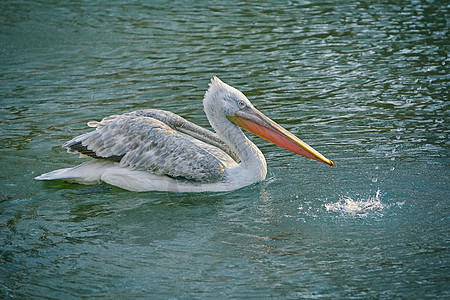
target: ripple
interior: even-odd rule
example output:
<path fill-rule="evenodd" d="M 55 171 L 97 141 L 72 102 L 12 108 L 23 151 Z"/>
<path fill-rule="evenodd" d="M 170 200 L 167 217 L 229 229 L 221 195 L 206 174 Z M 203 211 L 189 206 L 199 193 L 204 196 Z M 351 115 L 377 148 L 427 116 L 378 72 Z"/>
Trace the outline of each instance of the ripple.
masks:
<path fill-rule="evenodd" d="M 220 1 L 58 1 L 58 5 L 40 0 L 24 2 L 0 0 L 0 149 L 2 158 L 0 203 L 1 283 L 0 297 L 33 298 L 44 294 L 50 298 L 123 297 L 147 298 L 155 293 L 162 298 L 235 298 L 241 296 L 353 298 L 448 298 L 447 254 L 448 246 L 448 179 L 450 60 L 448 42 L 448 5 L 442 1 L 299 1 L 228 2 Z M 202 126 L 210 127 L 203 113 L 202 98 L 213 74 L 243 91 L 256 107 L 336 162 L 334 170 L 286 152 L 255 137 L 250 137 L 265 153 L 271 178 L 258 185 L 227 194 L 190 195 L 159 193 L 129 193 L 104 185 L 88 187 L 59 183 L 44 185 L 31 180 L 38 173 L 80 162 L 60 147 L 63 142 L 88 130 L 86 122 L 144 107 L 171 110 Z"/>

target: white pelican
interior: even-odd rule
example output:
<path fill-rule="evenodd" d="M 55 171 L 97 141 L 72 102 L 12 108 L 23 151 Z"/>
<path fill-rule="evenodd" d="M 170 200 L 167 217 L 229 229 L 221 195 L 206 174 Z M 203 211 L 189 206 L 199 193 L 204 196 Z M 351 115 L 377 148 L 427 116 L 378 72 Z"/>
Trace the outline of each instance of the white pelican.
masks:
<path fill-rule="evenodd" d="M 247 138 L 239 127 L 243 128 L 281 147 L 309 158 L 334 166 L 333 162 L 322 155 L 307 144 L 257 110 L 242 92 L 224 83 L 219 78 L 213 77 L 203 100 L 204 110 L 209 121 L 216 133 L 212 132 L 194 124 L 171 112 L 153 109 L 140 110 L 104 118 L 99 122 L 88 122 L 89 127 L 96 127 L 96 130 L 78 136 L 62 145 L 70 151 L 95 158 L 75 167 L 57 170 L 35 177 L 39 180 L 61 179 L 84 184 L 92 184 L 103 182 L 131 191 L 173 191 L 182 192 L 231 191 L 265 179 L 267 172 L 266 161 L 261 151 Z"/>

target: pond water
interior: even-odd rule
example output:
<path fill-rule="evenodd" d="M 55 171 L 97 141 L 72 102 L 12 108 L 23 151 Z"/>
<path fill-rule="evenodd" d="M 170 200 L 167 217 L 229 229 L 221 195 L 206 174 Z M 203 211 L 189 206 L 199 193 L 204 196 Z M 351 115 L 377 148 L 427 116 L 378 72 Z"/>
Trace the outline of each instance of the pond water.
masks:
<path fill-rule="evenodd" d="M 450 298 L 450 218 L 449 93 L 450 87 L 449 4 L 438 0 L 378 1 L 59 1 L 0 1 L 0 159 L 0 299 L 19 298 L 74 299 L 81 298 L 132 299 L 311 298 Z M 244 92 L 257 108 L 335 162 L 335 168 L 298 156 L 254 136 L 247 135 L 264 151 L 269 171 L 266 181 L 232 192 L 190 194 L 152 192 L 132 193 L 105 184 L 88 186 L 58 182 L 40 182 L 32 179 L 43 172 L 76 165 L 84 160 L 60 148 L 64 142 L 88 130 L 87 121 L 146 107 L 170 110 L 198 124 L 209 128 L 201 103 L 210 78 L 215 75 Z"/>

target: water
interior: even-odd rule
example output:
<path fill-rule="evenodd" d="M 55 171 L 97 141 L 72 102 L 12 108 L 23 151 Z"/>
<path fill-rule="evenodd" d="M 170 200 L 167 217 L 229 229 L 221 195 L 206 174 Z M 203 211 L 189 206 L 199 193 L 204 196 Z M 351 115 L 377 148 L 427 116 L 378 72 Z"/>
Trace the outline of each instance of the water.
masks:
<path fill-rule="evenodd" d="M 450 8 L 446 1 L 336 1 L 169 1 L 37 1 L 1 1 L 0 6 L 0 156 L 2 163 L 0 197 L 0 298 L 108 298 L 217 299 L 222 298 L 448 298 L 450 277 L 449 132 L 450 47 L 448 43 Z M 200 125 L 209 126 L 200 103 L 212 75 L 242 90 L 261 111 L 311 144 L 337 164 L 334 169 L 280 149 L 256 137 L 250 136 L 265 154 L 270 170 L 266 181 L 234 192 L 213 194 L 132 193 L 107 185 L 85 186 L 60 182 L 41 183 L 32 178 L 53 169 L 77 165 L 82 160 L 59 147 L 67 140 L 86 131 L 88 121 L 141 108 L 169 109 Z"/>

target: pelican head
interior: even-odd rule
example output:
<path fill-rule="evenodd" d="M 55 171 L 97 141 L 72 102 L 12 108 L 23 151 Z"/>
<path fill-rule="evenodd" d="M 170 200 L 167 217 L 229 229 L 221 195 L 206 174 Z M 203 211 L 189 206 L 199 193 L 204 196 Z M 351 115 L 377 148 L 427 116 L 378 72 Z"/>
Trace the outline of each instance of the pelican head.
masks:
<path fill-rule="evenodd" d="M 333 167 L 334 163 L 325 157 L 306 143 L 294 135 L 263 114 L 255 108 L 242 92 L 224 83 L 217 77 L 213 77 L 204 98 L 204 109 L 214 129 L 217 131 L 220 127 L 219 123 L 223 123 L 225 118 L 236 125 L 287 150 L 318 161 L 325 163 Z"/>

